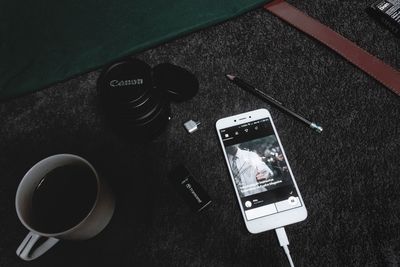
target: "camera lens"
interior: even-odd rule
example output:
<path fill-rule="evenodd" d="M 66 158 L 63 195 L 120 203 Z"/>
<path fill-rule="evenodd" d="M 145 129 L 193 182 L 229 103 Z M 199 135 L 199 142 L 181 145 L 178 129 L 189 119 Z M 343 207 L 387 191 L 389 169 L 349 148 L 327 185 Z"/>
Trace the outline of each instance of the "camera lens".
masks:
<path fill-rule="evenodd" d="M 170 104 L 165 92 L 155 87 L 152 80 L 152 70 L 150 66 L 144 62 L 136 59 L 128 58 L 124 60 L 111 65 L 103 71 L 98 80 L 98 92 L 100 100 L 109 121 L 116 129 L 129 135 L 133 134 L 137 136 L 151 137 L 162 131 L 168 123 L 170 115 Z"/>

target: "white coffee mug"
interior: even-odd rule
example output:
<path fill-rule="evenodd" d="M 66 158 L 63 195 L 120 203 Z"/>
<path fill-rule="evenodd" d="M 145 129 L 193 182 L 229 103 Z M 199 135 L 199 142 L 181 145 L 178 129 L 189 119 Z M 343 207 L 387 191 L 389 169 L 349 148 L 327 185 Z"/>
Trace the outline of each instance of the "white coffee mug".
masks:
<path fill-rule="evenodd" d="M 23 225 L 30 231 L 16 251 L 17 255 L 24 260 L 30 261 L 42 255 L 57 243 L 60 239 L 77 240 L 83 240 L 93 237 L 102 231 L 107 225 L 111 219 L 114 212 L 115 204 L 115 199 L 109 187 L 104 180 L 97 173 L 93 166 L 86 160 L 78 156 L 70 154 L 59 154 L 44 159 L 32 167 L 25 175 L 19 185 L 16 195 L 16 211 L 19 218 Z M 55 233 L 49 233 L 38 231 L 32 224 L 32 199 L 36 188 L 45 175 L 56 168 L 75 164 L 83 164 L 89 167 L 95 175 L 97 182 L 97 195 L 93 205 L 89 213 L 78 224 L 71 228 L 61 232 Z M 42 238 L 46 238 L 46 240 L 34 249 L 34 245 Z"/>

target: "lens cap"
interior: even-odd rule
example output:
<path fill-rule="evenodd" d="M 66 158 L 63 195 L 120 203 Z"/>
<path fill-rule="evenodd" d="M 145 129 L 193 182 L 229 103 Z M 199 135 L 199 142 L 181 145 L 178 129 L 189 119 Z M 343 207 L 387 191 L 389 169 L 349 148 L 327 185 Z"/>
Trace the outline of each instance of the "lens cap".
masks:
<path fill-rule="evenodd" d="M 118 62 L 112 64 L 105 69 L 101 74 L 97 84 L 99 97 L 110 125 L 121 134 L 130 137 L 134 136 L 139 137 L 144 137 L 150 139 L 154 137 L 162 131 L 166 126 L 170 118 L 170 101 L 165 90 L 154 86 L 152 76 L 152 70 L 150 66 L 144 62 L 140 60 L 132 58 L 126 58 Z"/>
<path fill-rule="evenodd" d="M 103 71 L 98 80 L 98 91 L 103 100 L 103 101 L 120 102 L 140 102 L 141 100 L 153 86 L 152 79 L 152 71 L 150 66 L 141 60 L 131 58 L 127 58 L 116 63 L 112 64 Z"/>
<path fill-rule="evenodd" d="M 167 92 L 170 99 L 177 102 L 181 102 L 190 99 L 196 95 L 199 89 L 199 83 L 195 75 L 185 69 L 175 65 L 168 63 L 163 63 L 154 67 L 153 70 L 154 82 L 156 87 Z"/>

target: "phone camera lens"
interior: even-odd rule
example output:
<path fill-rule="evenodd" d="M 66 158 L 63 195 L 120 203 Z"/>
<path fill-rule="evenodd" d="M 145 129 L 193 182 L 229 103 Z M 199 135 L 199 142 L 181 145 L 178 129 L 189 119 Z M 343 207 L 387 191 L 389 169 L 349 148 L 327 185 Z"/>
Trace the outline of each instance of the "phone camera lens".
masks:
<path fill-rule="evenodd" d="M 236 122 L 236 120 L 233 121 Z"/>
<path fill-rule="evenodd" d="M 251 116 L 248 117 L 251 118 Z"/>

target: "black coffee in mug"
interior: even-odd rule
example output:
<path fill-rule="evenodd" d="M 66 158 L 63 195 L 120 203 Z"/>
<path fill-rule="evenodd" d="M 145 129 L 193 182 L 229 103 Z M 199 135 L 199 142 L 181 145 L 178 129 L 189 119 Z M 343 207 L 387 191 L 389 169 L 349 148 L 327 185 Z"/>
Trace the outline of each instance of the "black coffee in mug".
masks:
<path fill-rule="evenodd" d="M 79 224 L 90 212 L 96 200 L 97 194 L 97 181 L 95 173 L 87 166 L 78 164 L 68 165 L 55 168 L 49 172 L 41 179 L 34 192 L 32 202 L 32 226 L 38 231 L 46 233 L 58 233 L 69 229 Z"/>

